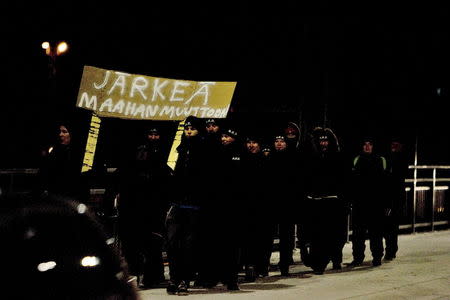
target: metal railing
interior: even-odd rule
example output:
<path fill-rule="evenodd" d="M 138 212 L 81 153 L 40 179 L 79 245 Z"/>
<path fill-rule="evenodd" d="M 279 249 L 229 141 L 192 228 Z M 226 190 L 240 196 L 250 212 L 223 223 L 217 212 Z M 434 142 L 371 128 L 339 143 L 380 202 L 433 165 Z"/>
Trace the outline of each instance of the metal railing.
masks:
<path fill-rule="evenodd" d="M 448 176 L 450 175 L 450 166 L 446 165 L 410 165 L 409 168 L 413 170 L 413 179 L 405 179 L 406 201 L 408 201 L 410 192 L 412 195 L 412 201 L 411 224 L 401 224 L 400 229 L 411 228 L 414 234 L 418 227 L 430 227 L 431 231 L 434 231 L 436 226 L 449 224 L 449 200 L 448 193 L 450 182 L 450 177 L 443 177 L 438 175 L 438 173 L 446 172 Z M 427 173 L 419 177 L 419 171 Z"/>
<path fill-rule="evenodd" d="M 430 229 L 432 232 L 439 226 L 449 226 L 449 221 L 450 197 L 449 193 L 450 179 L 450 165 L 410 165 L 409 169 L 413 171 L 413 177 L 405 180 L 405 197 L 400 205 L 400 229 L 411 229 L 414 234 L 418 228 Z M 38 169 L 28 168 L 20 169 L 0 169 L 0 191 L 30 192 L 35 182 Z M 105 190 L 101 187 L 91 188 L 91 197 L 94 203 L 99 203 L 102 199 Z M 114 168 L 109 168 L 108 173 L 114 172 Z"/>

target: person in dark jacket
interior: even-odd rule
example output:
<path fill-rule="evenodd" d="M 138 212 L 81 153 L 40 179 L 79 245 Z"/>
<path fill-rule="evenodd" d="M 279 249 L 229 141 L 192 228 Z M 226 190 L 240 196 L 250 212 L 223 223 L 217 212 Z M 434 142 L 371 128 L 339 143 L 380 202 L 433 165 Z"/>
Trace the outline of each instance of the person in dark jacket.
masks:
<path fill-rule="evenodd" d="M 275 230 L 278 229 L 279 245 L 279 251 L 280 255 L 279 266 L 282 276 L 288 276 L 289 272 L 289 267 L 293 262 L 293 249 L 295 246 L 295 227 L 297 202 L 299 201 L 296 186 L 299 180 L 298 175 L 298 157 L 295 151 L 288 151 L 287 138 L 283 135 L 276 135 L 273 141 L 273 150 L 270 155 L 269 167 L 271 186 L 271 199 L 277 199 L 277 203 L 274 207 L 274 214 Z"/>
<path fill-rule="evenodd" d="M 218 179 L 220 175 L 219 156 L 221 145 L 221 134 L 219 125 L 216 119 L 209 118 L 205 120 L 205 133 L 203 142 L 204 164 L 205 168 L 204 171 L 206 175 L 200 184 L 205 196 L 204 204 L 200 210 L 199 250 L 199 256 L 197 277 L 193 286 L 209 288 L 214 287 L 219 281 L 216 263 L 216 252 L 220 242 L 220 238 L 217 233 L 218 219 L 218 213 L 217 209 L 220 205 L 220 201 L 219 196 L 222 194 L 221 183 Z"/>
<path fill-rule="evenodd" d="M 73 133 L 73 129 L 69 122 L 60 122 L 56 127 L 56 142 L 44 153 L 39 170 L 39 189 L 38 194 L 43 195 L 49 194 L 70 199 L 74 199 L 79 201 L 86 202 L 89 196 L 89 191 L 87 183 L 81 173 L 82 161 L 84 152 L 79 148 Z"/>
<path fill-rule="evenodd" d="M 261 138 L 255 135 L 249 135 L 245 143 L 246 149 L 241 159 L 241 169 L 242 183 L 245 187 L 240 220 L 242 227 L 241 241 L 242 243 L 242 261 L 245 267 L 247 281 L 253 281 L 258 277 L 263 277 L 268 276 L 268 270 L 270 263 L 270 258 L 272 251 L 273 222 L 271 219 L 270 210 L 268 202 L 268 187 L 269 179 L 267 159 L 261 152 Z"/>
<path fill-rule="evenodd" d="M 367 234 L 370 241 L 370 248 L 372 255 L 372 262 L 373 266 L 380 266 L 383 255 L 383 243 L 382 239 L 383 221 L 386 206 L 387 188 L 386 159 L 374 152 L 374 140 L 367 136 L 363 141 L 361 154 L 354 158 L 353 162 L 352 203 L 352 240 L 353 260 L 349 266 L 360 266 L 364 260 L 365 242 Z"/>
<path fill-rule="evenodd" d="M 407 159 L 402 148 L 404 147 L 402 139 L 395 137 L 391 139 L 390 150 L 390 154 L 387 161 L 387 168 L 389 175 L 389 191 L 388 195 L 390 200 L 388 203 L 387 209 L 385 212 L 385 226 L 384 230 L 385 246 L 385 251 L 384 260 L 392 260 L 396 258 L 396 254 L 398 250 L 398 236 L 400 212 L 400 207 L 402 202 L 405 198 L 405 179 L 407 175 L 408 167 Z"/>
<path fill-rule="evenodd" d="M 138 147 L 134 158 L 121 173 L 121 181 L 119 207 L 119 227 L 123 253 L 129 264 L 131 274 L 137 276 L 143 276 L 142 284 L 144 288 L 151 288 L 158 285 L 165 280 L 162 252 L 165 228 L 164 223 L 169 201 L 169 193 L 172 181 L 172 171 L 167 164 L 161 148 L 160 133 L 157 127 L 151 125 L 145 134 L 146 142 Z"/>
<path fill-rule="evenodd" d="M 238 131 L 234 126 L 229 125 L 222 131 L 221 146 L 219 153 L 219 161 L 217 166 L 218 174 L 217 180 L 220 185 L 219 193 L 217 197 L 218 201 L 214 206 L 214 211 L 213 216 L 217 219 L 214 223 L 218 240 L 217 247 L 219 258 L 216 262 L 218 271 L 218 279 L 226 285 L 228 290 L 239 290 L 238 283 L 239 259 L 240 250 L 239 233 L 241 223 L 239 221 L 240 198 L 238 194 L 241 190 L 241 179 L 240 175 L 241 169 L 241 152 Z"/>
<path fill-rule="evenodd" d="M 310 257 L 309 253 L 310 241 L 310 235 L 307 229 L 309 214 L 308 216 L 309 209 L 307 201 L 304 201 L 304 192 L 302 184 L 296 186 L 296 192 L 299 196 L 300 201 L 296 205 L 295 209 L 298 213 L 296 219 L 296 230 L 297 246 L 300 251 L 300 256 L 301 260 L 305 266 L 310 266 Z M 294 122 L 288 121 L 284 129 L 284 135 L 286 139 L 287 147 L 287 151 L 291 153 L 296 157 L 295 159 L 300 162 L 297 172 L 299 182 L 302 182 L 302 177 L 304 173 L 302 165 L 306 155 L 305 143 L 301 143 L 301 131 L 299 126 Z"/>
<path fill-rule="evenodd" d="M 167 253 L 169 261 L 170 277 L 170 281 L 167 291 L 170 294 L 187 295 L 190 281 L 194 279 L 198 263 L 198 248 L 200 228 L 200 211 L 203 205 L 205 197 L 204 191 L 197 186 L 205 179 L 204 147 L 202 136 L 198 133 L 201 127 L 200 120 L 195 117 L 188 117 L 185 122 L 184 127 L 184 131 L 181 142 L 177 149 L 178 153 L 178 157 L 174 171 L 175 185 L 174 191 L 172 196 L 174 200 L 170 208 L 166 219 L 167 237 Z"/>
<path fill-rule="evenodd" d="M 315 274 L 322 274 L 331 260 L 333 264 L 333 269 L 337 270 L 341 269 L 342 257 L 342 250 L 345 244 L 346 239 L 347 219 L 348 205 L 346 203 L 344 194 L 345 178 L 346 174 L 344 161 L 339 151 L 339 145 L 336 137 L 331 129 L 318 127 L 314 129 L 312 134 L 313 138 L 313 150 L 307 158 L 307 162 L 305 165 L 305 191 L 311 214 L 310 221 L 311 243 L 310 248 L 311 266 Z"/>

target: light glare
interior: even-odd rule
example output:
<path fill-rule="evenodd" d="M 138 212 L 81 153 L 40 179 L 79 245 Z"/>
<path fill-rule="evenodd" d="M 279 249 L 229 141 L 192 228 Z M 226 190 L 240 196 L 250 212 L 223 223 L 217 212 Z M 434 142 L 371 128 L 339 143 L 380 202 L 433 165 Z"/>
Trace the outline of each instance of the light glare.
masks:
<path fill-rule="evenodd" d="M 99 264 L 100 263 L 100 259 L 98 257 L 94 256 L 85 256 L 81 261 L 81 265 L 84 267 L 93 267 Z"/>
<path fill-rule="evenodd" d="M 77 210 L 79 214 L 84 214 L 86 212 L 87 208 L 87 206 L 83 204 L 79 204 L 77 207 Z"/>
<path fill-rule="evenodd" d="M 60 42 L 57 47 L 57 55 L 59 55 L 66 52 L 68 49 L 68 44 L 65 42 Z"/>
<path fill-rule="evenodd" d="M 38 265 L 37 268 L 40 272 L 44 272 L 55 268 L 56 266 L 56 262 L 52 261 L 47 261 L 49 262 L 43 262 Z"/>

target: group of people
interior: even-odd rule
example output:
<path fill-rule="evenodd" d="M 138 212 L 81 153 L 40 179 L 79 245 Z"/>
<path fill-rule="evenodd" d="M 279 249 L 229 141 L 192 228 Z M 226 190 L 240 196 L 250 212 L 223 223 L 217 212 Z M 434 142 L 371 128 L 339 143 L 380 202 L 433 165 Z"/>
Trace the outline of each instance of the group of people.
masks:
<path fill-rule="evenodd" d="M 289 276 L 289 268 L 292 263 L 296 236 L 302 261 L 317 274 L 323 274 L 330 261 L 334 269 L 342 269 L 342 251 L 348 235 L 348 218 L 351 209 L 352 226 L 353 260 L 349 266 L 359 266 L 364 261 L 365 241 L 369 237 L 373 266 L 379 266 L 383 257 L 392 261 L 396 256 L 399 207 L 407 165 L 398 140 L 394 141 L 390 157 L 382 157 L 374 152 L 374 140 L 370 137 L 364 138 L 360 154 L 350 161 L 340 151 L 339 141 L 331 129 L 318 127 L 313 130 L 304 144 L 299 143 L 300 130 L 294 123 L 290 123 L 273 136 L 265 140 L 255 132 L 248 131 L 244 134 L 229 120 L 203 119 L 190 117 L 185 120 L 181 142 L 177 149 L 178 157 L 174 170 L 167 167 L 167 154 L 161 150 L 160 130 L 152 125 L 147 132 L 147 142 L 138 148 L 134 163 L 128 163 L 119 174 L 119 225 L 123 252 L 133 275 L 143 275 L 142 285 L 147 288 L 157 286 L 164 278 L 162 248 L 166 250 L 170 273 L 167 292 L 171 294 L 187 294 L 191 281 L 196 286 L 211 288 L 221 282 L 230 290 L 238 290 L 238 272 L 245 272 L 245 281 L 253 281 L 268 274 L 275 235 L 279 237 L 279 269 L 282 276 Z M 389 233 L 384 254 L 383 233 Z"/>
<path fill-rule="evenodd" d="M 349 214 L 351 218 L 353 261 L 348 265 L 357 266 L 364 262 L 365 240 L 369 238 L 373 266 L 380 266 L 383 257 L 388 260 L 396 258 L 399 206 L 403 195 L 407 165 L 400 140 L 393 138 L 390 155 L 384 157 L 376 153 L 375 142 L 371 137 L 363 138 L 360 154 L 350 160 L 340 150 L 338 139 L 331 129 L 319 127 L 313 129 L 300 144 L 300 128 L 291 121 L 268 139 L 250 131 L 243 133 L 231 120 L 203 119 L 188 117 L 185 121 L 181 142 L 177 148 L 178 159 L 173 170 L 167 164 L 167 153 L 161 142 L 161 130 L 158 123 L 152 122 L 145 132 L 145 143 L 137 148 L 132 158 L 118 168 L 105 195 L 105 204 L 112 199 L 118 204 L 118 223 L 121 254 L 127 265 L 126 271 L 140 278 L 139 282 L 144 289 L 159 286 L 165 281 L 163 251 L 167 254 L 170 279 L 166 285 L 168 294 L 186 295 L 192 281 L 195 286 L 211 288 L 222 282 L 230 290 L 239 290 L 238 273 L 243 272 L 247 282 L 268 275 L 274 239 L 278 235 L 280 256 L 278 264 L 281 276 L 288 276 L 297 240 L 302 262 L 313 270 L 314 274 L 323 274 L 330 261 L 334 270 L 342 269 L 342 250 L 347 240 Z M 44 162 L 40 170 L 39 197 L 51 195 L 83 201 L 85 190 L 74 162 L 79 159 L 71 148 L 71 135 L 69 127 L 60 124 L 57 144 L 44 155 Z M 386 248 L 382 245 L 385 236 Z"/>

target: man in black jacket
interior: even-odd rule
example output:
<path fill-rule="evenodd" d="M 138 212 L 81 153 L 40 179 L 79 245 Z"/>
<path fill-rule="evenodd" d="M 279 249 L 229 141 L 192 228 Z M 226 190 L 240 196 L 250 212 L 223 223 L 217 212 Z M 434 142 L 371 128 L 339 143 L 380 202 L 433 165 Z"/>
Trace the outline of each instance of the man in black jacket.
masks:
<path fill-rule="evenodd" d="M 174 200 L 167 215 L 166 221 L 167 233 L 167 253 L 169 261 L 170 281 L 167 291 L 170 294 L 187 295 L 190 281 L 194 279 L 197 268 L 200 227 L 200 211 L 203 206 L 205 198 L 205 192 L 196 185 L 203 182 L 207 175 L 205 172 L 205 164 L 204 141 L 199 133 L 201 124 L 199 119 L 191 116 L 186 119 L 184 126 L 184 131 L 181 142 L 177 149 L 179 155 L 176 164 L 174 172 L 175 186 L 174 193 L 171 195 Z"/>
<path fill-rule="evenodd" d="M 383 219 L 386 207 L 387 187 L 387 176 L 386 172 L 387 166 L 385 158 L 379 155 L 374 152 L 374 142 L 372 138 L 366 137 L 363 141 L 361 154 L 354 158 L 353 163 L 352 227 L 352 238 L 353 260 L 349 265 L 354 266 L 361 265 L 364 259 L 365 241 L 367 233 L 370 241 L 370 248 L 373 258 L 372 262 L 373 266 L 380 266 L 383 255 L 383 240 L 382 242 Z"/>
<path fill-rule="evenodd" d="M 385 226 L 384 230 L 385 246 L 385 254 L 384 259 L 388 260 L 392 260 L 396 258 L 396 254 L 398 250 L 398 235 L 400 211 L 400 202 L 405 199 L 405 187 L 404 183 L 408 169 L 408 164 L 403 151 L 403 141 L 399 138 L 392 138 L 390 148 L 390 154 L 388 158 L 389 186 L 389 200 L 387 208 L 385 212 Z"/>
<path fill-rule="evenodd" d="M 298 179 L 298 157 L 296 151 L 290 151 L 289 147 L 294 145 L 288 146 L 286 136 L 279 135 L 274 137 L 273 146 L 273 150 L 270 155 L 269 164 L 269 168 L 271 184 L 271 195 L 272 199 L 277 199 L 277 205 L 274 206 L 274 220 L 275 230 L 278 229 L 280 258 L 279 262 L 279 266 L 282 276 L 289 276 L 289 266 L 293 263 L 292 252 L 295 245 L 295 235 L 294 237 L 297 210 L 300 198 L 297 192 Z"/>
<path fill-rule="evenodd" d="M 337 270 L 341 269 L 342 257 L 342 252 L 346 239 L 347 218 L 348 206 L 344 197 L 346 172 L 344 161 L 339 151 L 339 147 L 337 139 L 332 130 L 328 128 L 323 129 L 319 127 L 314 130 L 312 135 L 313 149 L 307 157 L 305 164 L 305 187 L 306 199 L 309 203 L 310 224 L 309 224 L 311 243 L 310 247 L 311 265 L 315 274 L 322 275 L 326 267 L 331 260 L 333 264 L 333 269 Z"/>
<path fill-rule="evenodd" d="M 119 209 L 119 228 L 124 255 L 130 265 L 130 273 L 137 276 L 143 275 L 142 285 L 146 288 L 150 288 L 164 281 L 164 269 L 162 253 L 165 215 L 168 208 L 169 193 L 172 177 L 172 171 L 166 163 L 165 155 L 162 151 L 160 143 L 160 134 L 158 128 L 152 126 L 146 132 L 146 143 L 138 147 L 134 158 L 125 169 L 119 171 L 121 179 Z"/>

